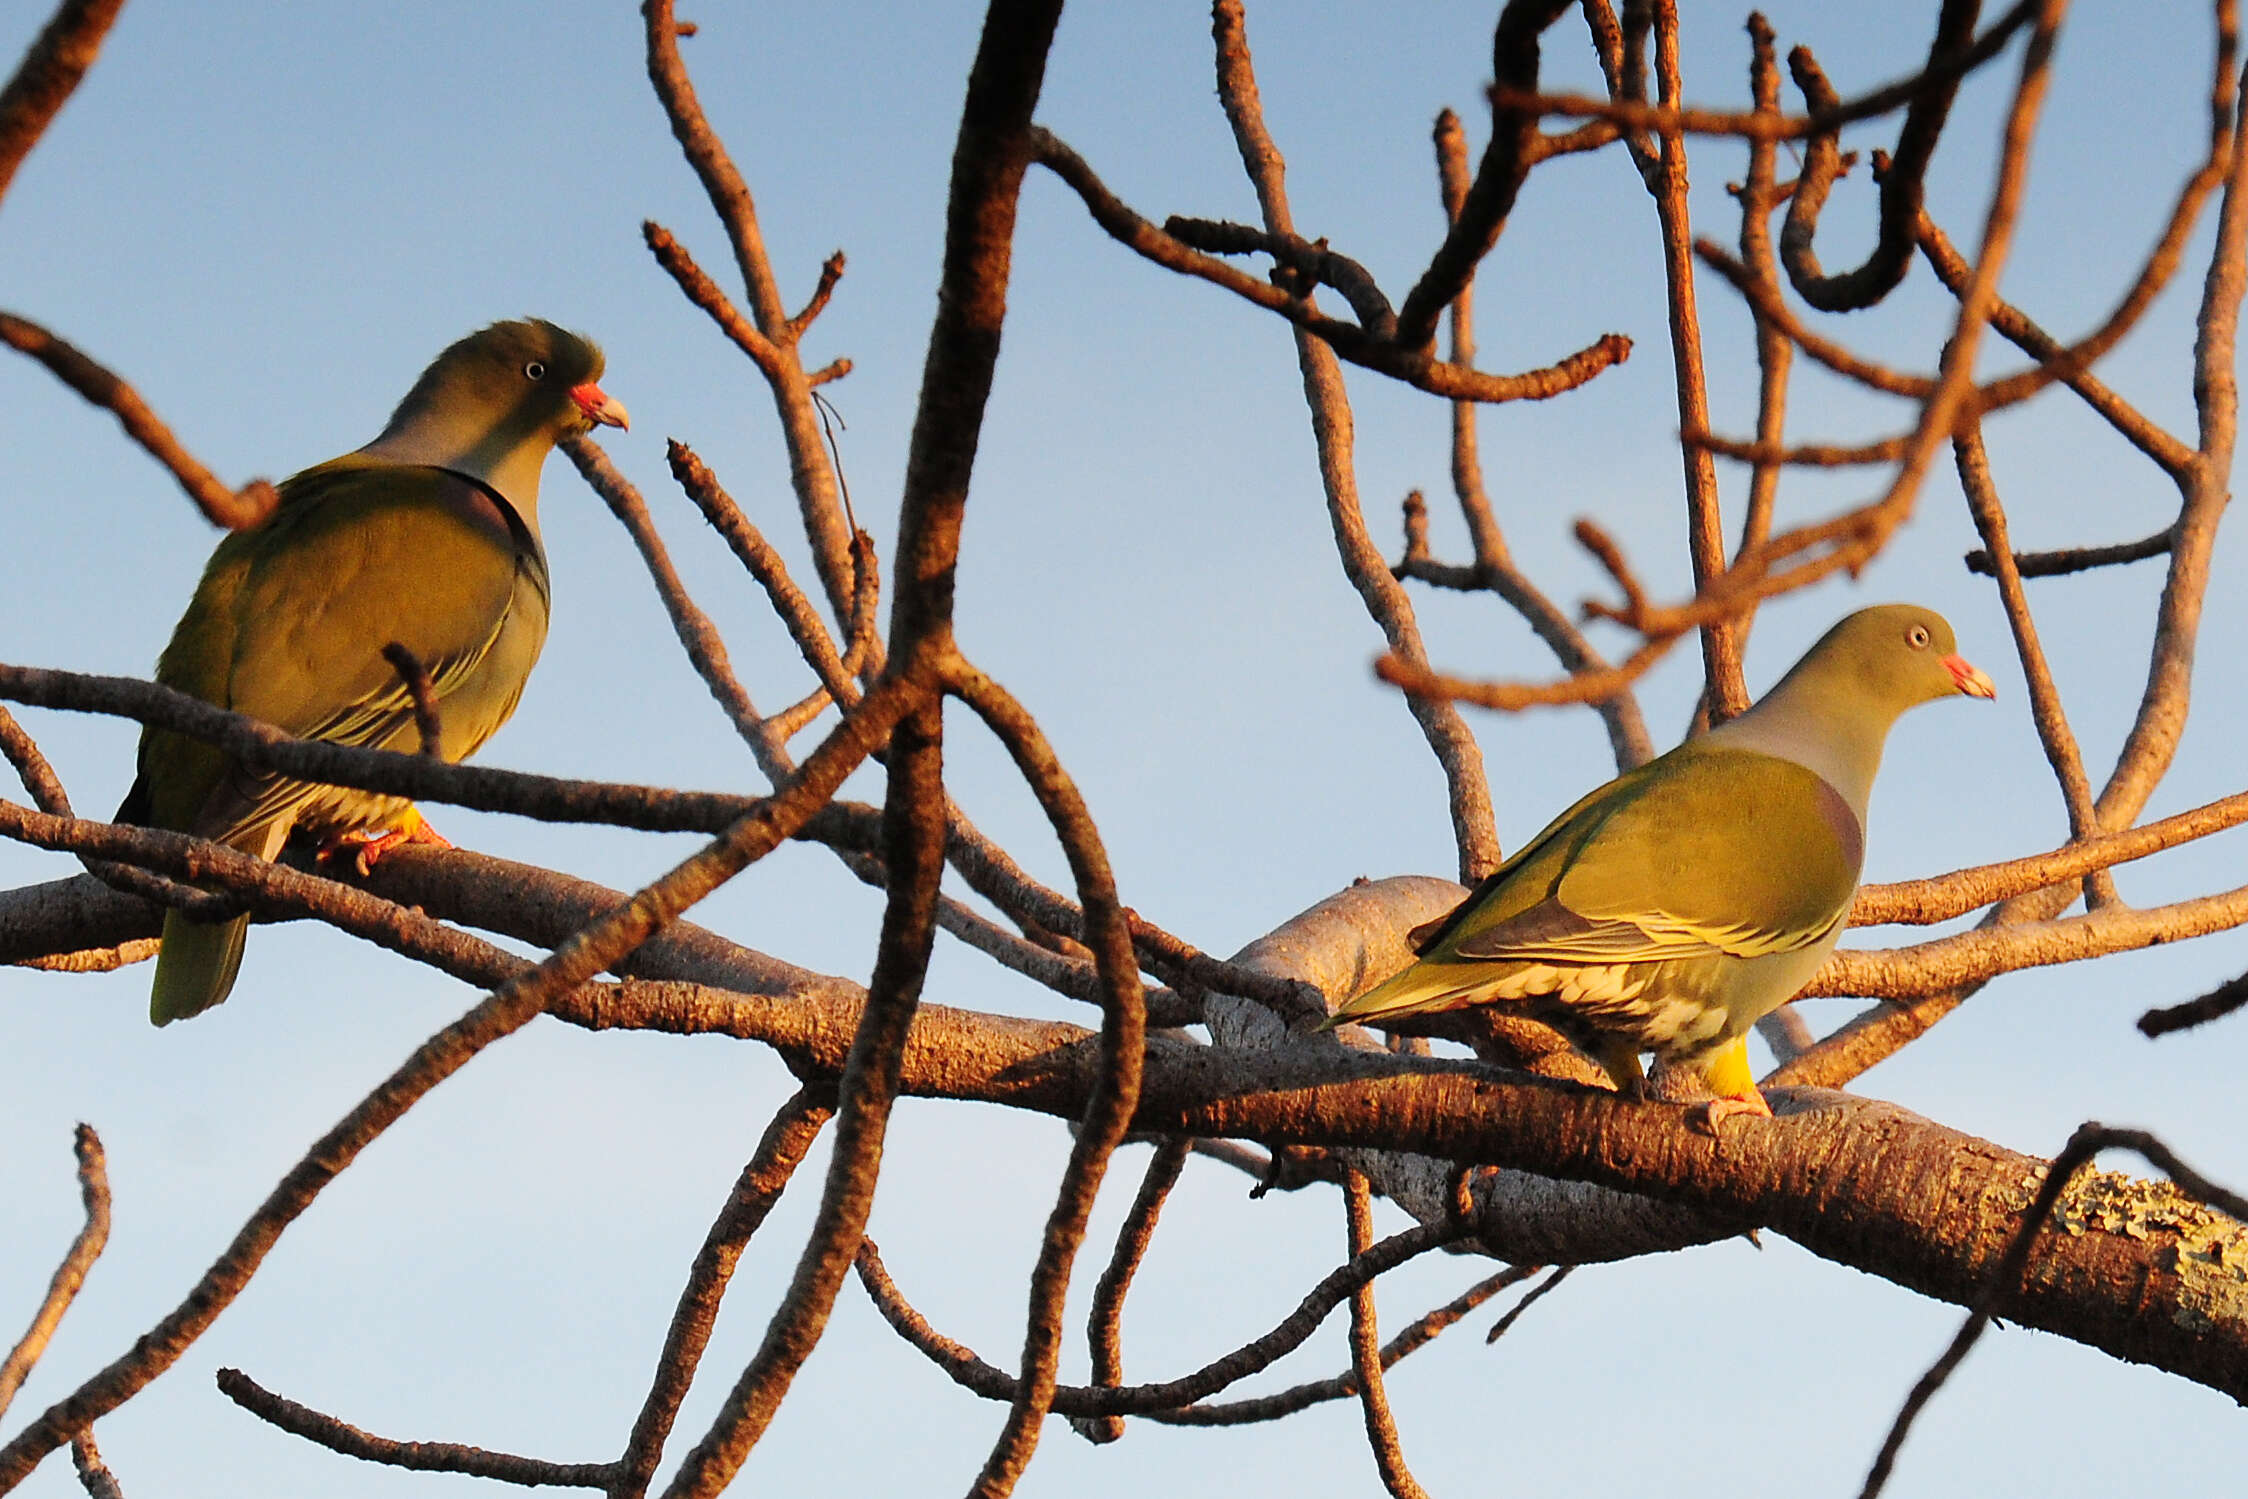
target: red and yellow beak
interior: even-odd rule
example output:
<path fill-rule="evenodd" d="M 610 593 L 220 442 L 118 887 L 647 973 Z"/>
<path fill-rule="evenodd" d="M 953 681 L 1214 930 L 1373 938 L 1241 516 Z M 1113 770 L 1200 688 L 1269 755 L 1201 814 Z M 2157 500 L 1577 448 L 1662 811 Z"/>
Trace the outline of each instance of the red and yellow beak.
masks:
<path fill-rule="evenodd" d="M 1959 693 L 1985 699 L 1996 699 L 1995 687 L 1990 677 L 1956 653 L 1942 658 L 1940 664 L 1949 672 Z"/>
<path fill-rule="evenodd" d="M 601 390 L 597 384 L 588 382 L 571 389 L 569 395 L 592 424 L 629 430 L 629 416 L 624 406 Z"/>

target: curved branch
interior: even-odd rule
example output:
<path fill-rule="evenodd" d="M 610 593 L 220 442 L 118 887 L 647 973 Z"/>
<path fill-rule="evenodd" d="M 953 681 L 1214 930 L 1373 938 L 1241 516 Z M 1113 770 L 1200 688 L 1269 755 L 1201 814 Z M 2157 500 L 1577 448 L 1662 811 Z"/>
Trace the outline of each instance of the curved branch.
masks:
<path fill-rule="evenodd" d="M 1334 350 L 1336 356 L 1443 398 L 1489 403 L 1549 399 L 1572 390 L 1629 357 L 1633 342 L 1622 334 L 1608 334 L 1548 367 L 1510 375 L 1491 374 L 1435 359 L 1425 347 L 1414 349 L 1378 336 L 1352 322 L 1326 316 L 1306 300 L 1193 248 L 1146 220 L 1118 200 L 1079 155 L 1042 128 L 1034 132 L 1038 160 L 1077 193 L 1098 225 L 1119 242 L 1159 266 L 1208 281 L 1283 317 Z"/>
<path fill-rule="evenodd" d="M 1356 1371 L 1348 1370 L 1326 1379 L 1302 1383 L 1268 1395 L 1221 1403 L 1201 1403 L 1176 1409 L 1143 1413 L 1145 1418 L 1161 1424 L 1185 1426 L 1221 1426 L 1247 1424 L 1280 1418 L 1320 1403 L 1355 1396 L 1357 1389 Z M 1385 1370 L 1432 1340 L 1496 1294 L 1541 1272 L 1541 1266 L 1514 1266 L 1494 1273 L 1441 1307 L 1435 1308 L 1401 1330 L 1379 1352 Z M 1533 1290 L 1523 1306 L 1540 1293 Z"/>
<path fill-rule="evenodd" d="M 1427 1493 L 1408 1468 L 1384 1383 L 1373 1286 L 1369 1281 L 1351 1291 L 1350 1340 L 1353 1375 L 1358 1388 L 1364 1427 L 1383 1486 L 1396 1499 L 1428 1499 Z M 1348 1245 L 1353 1259 L 1372 1248 L 1372 1197 L 1364 1174 L 1352 1169 L 1346 1173 L 1345 1196 Z"/>
<path fill-rule="evenodd" d="M 1030 1280 L 1030 1312 L 1020 1382 L 1007 1422 L 971 1493 L 997 1498 L 1010 1491 L 1033 1453 L 1058 1377 L 1062 1321 L 1072 1266 L 1110 1159 L 1129 1128 L 1140 1092 L 1148 1016 L 1132 939 L 1102 841 L 1081 794 L 1026 710 L 996 682 L 963 662 L 950 673 L 950 685 L 1001 741 L 1038 800 L 1063 847 L 1079 892 L 1086 932 L 1103 987 L 1099 1077 L 1080 1123 Z"/>
<path fill-rule="evenodd" d="M 1732 112 L 1671 105 L 1651 105 L 1634 98 L 1596 98 L 1580 95 L 1526 95 L 1494 90 L 1493 105 L 1551 115 L 1609 121 L 1631 130 L 1669 130 L 1770 141 L 1801 140 L 1832 133 L 1844 125 L 1883 114 L 1920 96 L 1932 87 L 1947 87 L 1994 56 L 2036 12 L 2039 0 L 2021 0 L 1969 47 L 1938 66 L 1884 86 L 1834 108 L 1796 116 L 1763 112 Z"/>
<path fill-rule="evenodd" d="M 1422 1225 L 1380 1241 L 1327 1275 L 1304 1295 L 1290 1315 L 1262 1336 L 1182 1377 L 1158 1383 L 1116 1387 L 1056 1387 L 1052 1408 L 1059 1414 L 1086 1417 L 1137 1415 L 1187 1406 L 1261 1371 L 1303 1343 L 1354 1290 L 1402 1263 L 1463 1236 L 1457 1227 Z M 941 1367 L 957 1384 L 989 1400 L 1016 1399 L 1017 1380 L 931 1327 L 898 1291 L 871 1240 L 862 1242 L 855 1264 L 862 1284 L 891 1327 Z"/>
<path fill-rule="evenodd" d="M 128 436 L 166 469 L 209 521 L 228 530 L 247 530 L 264 520 L 280 502 L 278 492 L 267 480 L 253 480 L 238 491 L 229 488 L 187 450 L 128 383 L 66 341 L 26 319 L 0 311 L 0 341 L 37 360 L 90 403 L 112 412 Z"/>
<path fill-rule="evenodd" d="M 1122 1384 L 1121 1317 L 1124 1300 L 1149 1246 L 1166 1199 L 1179 1178 L 1194 1141 L 1174 1136 L 1158 1143 L 1118 1236 L 1109 1262 L 1096 1285 L 1086 1328 L 1095 1387 L 1116 1387 Z M 1123 1436 L 1123 1418 L 1111 1417 L 1082 1421 L 1078 1433 L 1096 1444 L 1114 1442 Z"/>
<path fill-rule="evenodd" d="M 239 1369 L 220 1368 L 215 1375 L 218 1388 L 241 1408 L 282 1430 L 348 1457 L 413 1471 L 456 1473 L 526 1486 L 605 1488 L 616 1475 L 616 1463 L 560 1463 L 448 1442 L 404 1441 L 381 1437 L 263 1388 Z"/>
<path fill-rule="evenodd" d="M 0 1364 L 0 1416 L 4 1414 L 37 1362 L 106 1245 L 111 1227 L 111 1199 L 102 1144 L 91 1125 L 78 1124 L 73 1141 L 86 1222 L 52 1275 L 49 1287 L 26 1332 Z"/>
<path fill-rule="evenodd" d="M 1912 256 L 1915 224 L 1922 208 L 1924 176 L 1973 46 L 1979 0 L 1943 0 L 1923 77 L 1928 81 L 1914 93 L 1899 134 L 1894 160 L 1881 178 L 1878 241 L 1864 263 L 1853 271 L 1823 274 L 1813 246 L 1819 216 L 1840 166 L 1833 131 L 1813 135 L 1780 239 L 1780 257 L 1798 294 L 1813 307 L 1830 312 L 1856 311 L 1878 303 L 1903 280 Z M 1832 110 L 1840 103 L 1807 47 L 1797 47 L 1790 55 L 1791 72 L 1813 110 Z M 2008 19 L 2016 26 L 2039 8 L 2021 3 Z"/>
<path fill-rule="evenodd" d="M 1478 265 L 1496 243 L 1534 160 L 1538 137 L 1536 111 L 1498 103 L 1494 95 L 1492 133 L 1476 175 L 1444 240 L 1398 311 L 1396 341 L 1404 349 L 1425 349 L 1432 343 L 1441 314 L 1468 283 Z M 1500 89 L 1534 92 L 1538 82 L 1541 34 L 1567 11 L 1569 0 L 1508 0 L 1497 22 L 1492 43 L 1494 76 Z"/>

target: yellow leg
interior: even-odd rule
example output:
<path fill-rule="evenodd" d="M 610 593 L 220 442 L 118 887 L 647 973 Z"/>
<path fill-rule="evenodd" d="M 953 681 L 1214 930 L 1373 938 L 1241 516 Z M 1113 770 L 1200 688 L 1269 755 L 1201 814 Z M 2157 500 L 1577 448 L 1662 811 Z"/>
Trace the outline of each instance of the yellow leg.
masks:
<path fill-rule="evenodd" d="M 1717 1097 L 1691 1111 L 1688 1120 L 1690 1127 L 1715 1136 L 1722 1121 L 1737 1114 L 1771 1118 L 1771 1110 L 1756 1085 L 1747 1058 L 1745 1038 L 1737 1037 L 1713 1057 L 1703 1070 L 1706 1083 Z"/>

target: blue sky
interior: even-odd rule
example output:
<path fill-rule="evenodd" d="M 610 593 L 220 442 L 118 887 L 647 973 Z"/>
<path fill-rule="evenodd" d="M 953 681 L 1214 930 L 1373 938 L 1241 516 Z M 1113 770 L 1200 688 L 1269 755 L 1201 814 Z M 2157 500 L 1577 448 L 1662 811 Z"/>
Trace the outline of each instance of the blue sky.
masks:
<path fill-rule="evenodd" d="M 644 80 L 636 11 L 620 2 L 215 8 L 138 0 L 0 208 L 0 299 L 121 371 L 219 474 L 277 477 L 367 440 L 431 353 L 483 321 L 535 313 L 596 336 L 635 428 L 605 445 L 644 492 L 760 704 L 792 702 L 806 682 L 783 633 L 665 475 L 663 438 L 689 441 L 809 578 L 762 384 L 645 255 L 640 221 L 668 224 L 716 275 L 729 256 Z M 1399 703 L 1366 670 L 1379 642 L 1333 560 L 1288 334 L 1270 316 L 1141 263 L 1103 237 L 1059 183 L 1034 173 L 1026 189 L 1005 347 L 979 460 L 961 570 L 962 645 L 1037 711 L 1103 822 L 1128 902 L 1207 950 L 1228 952 L 1360 875 L 1452 869 L 1439 777 Z M 542 1022 L 488 1054 L 418 1108 L 317 1203 L 209 1336 L 99 1434 L 129 1493 L 470 1493 L 476 1482 L 356 1466 L 250 1420 L 210 1386 L 220 1364 L 379 1432 L 598 1461 L 622 1445 L 687 1260 L 788 1078 L 766 1053 L 732 1042 L 584 1035 Z M 12 1431 L 163 1314 L 310 1140 L 473 995 L 333 932 L 260 929 L 233 999 L 190 1026 L 145 1025 L 146 969 L 96 979 L 0 972 L 0 1329 L 28 1313 L 77 1221 L 68 1129 L 89 1119 L 107 1139 L 118 1202 L 114 1243 L 11 1417 Z M 1583 1272 L 1490 1350 L 1469 1326 L 1400 1369 L 1392 1393 L 1415 1467 L 1436 1493 L 1544 1489 L 1596 1467 L 1609 1481 L 1851 1492 L 1902 1393 L 1947 1338 L 1955 1313 L 1768 1239 Z M 855 361 L 835 395 L 858 513 L 888 546 L 935 284 L 945 170 L 977 15 L 961 4 L 696 7 L 688 62 L 751 187 L 792 302 L 838 246 L 850 268 L 806 355 Z M 1635 358 L 1570 397 L 1483 414 L 1484 462 L 1512 545 L 1561 600 L 1600 586 L 1567 537 L 1577 515 L 1601 519 L 1667 595 L 1685 586 L 1678 465 L 1651 206 L 1614 152 L 1541 170 L 1479 287 L 1481 362 L 1500 371 L 1543 364 L 1612 330 L 1637 339 Z M 2221 1180 L 2248 1182 L 2236 1084 L 2248 1050 L 2240 1024 L 2150 1045 L 2129 1020 L 2248 967 L 2234 936 L 2000 982 L 1861 1087 L 2009 1147 L 2049 1154 L 2084 1117 L 2148 1125 Z M 1446 104 L 1481 138 L 1493 6 L 1296 3 L 1251 11 L 1262 90 L 1304 233 L 1329 236 L 1400 296 L 1441 231 L 1426 132 Z M 0 659 L 145 674 L 215 538 L 158 469 L 35 365 L 0 361 Z M 1875 806 L 1867 876 L 1893 879 L 2049 847 L 2066 832 L 1993 593 L 1957 563 L 1974 534 L 1942 465 L 1914 521 L 1869 572 L 1765 610 L 1748 656 L 1755 689 L 1849 607 L 1899 597 L 1944 608 L 2003 696 L 1916 713 L 1898 729 Z M 2006 293 L 2064 335 L 2092 325 L 2121 291 L 2197 149 L 2208 21 L 2109 6 L 2071 16 Z M 676 649 L 624 536 L 560 463 L 543 498 L 557 609 L 544 663 L 486 762 L 562 774 L 754 789 L 755 771 Z M 2221 1396 L 2035 1333 L 1989 1339 L 1914 1437 L 1899 1492 L 1962 1495 L 2238 1473 L 2248 1437 Z M 1055 1122 L 913 1101 L 900 1108 L 872 1229 L 896 1275 L 936 1323 L 1002 1364 L 1019 1348 L 1023 1282 L 1068 1141 Z M 1040 114 L 1143 213 L 1254 214 L 1213 94 L 1205 10 L 1157 0 L 1065 14 Z M 743 1482 L 893 1493 L 965 1487 L 1001 1420 L 898 1343 L 853 1288 Z M 1340 1253 L 1340 1212 L 1325 1191 L 1247 1202 L 1240 1178 L 1197 1162 L 1167 1216 L 1126 1323 L 1133 1377 L 1182 1370 L 1270 1325 Z M 1373 1493 L 1356 1410 L 1344 1402 L 1272 1427 L 1212 1435 L 1139 1426 L 1107 1450 L 1051 1427 L 1022 1494 Z M 1991 423 L 1992 458 L 2024 547 L 2129 539 L 2166 524 L 2176 496 L 2152 468 L 2060 396 Z M 2036 585 L 2035 604 L 2097 781 L 2138 697 L 2160 563 Z M 697 914 L 745 943 L 864 980 L 880 904 L 819 850 L 790 848 Z M 1430 490 L 1439 551 L 1456 558 L 1441 404 L 1354 372 L 1360 490 L 1385 547 L 1406 489 Z M 1476 718 L 1509 846 L 1609 771 L 1588 713 Z M 2192 724 L 2156 815 L 2239 789 L 2242 606 L 2220 582 L 2210 601 Z M 659 873 L 689 843 L 443 812 L 437 824 L 467 845 L 627 886 Z M 1783 44 L 1810 42 L 1846 92 L 1910 70 L 1935 8 L 1770 7 Z M 752 1245 L 680 1432 L 698 1434 L 759 1333 L 809 1221 L 800 1189 Z M 2190 424 L 2189 353 L 2204 231 L 2185 273 L 2104 372 L 2152 414 Z M 1930 182 L 1937 217 L 1972 245 L 2013 61 L 1967 89 Z M 1468 675 L 1546 675 L 1535 641 L 1492 601 L 1422 597 L 1433 658 Z M 1050 879 L 1064 870 L 1004 760 L 964 724 L 950 749 L 955 791 L 982 823 Z M 134 731 L 122 722 L 26 712 L 82 810 L 106 812 L 128 783 Z M 1889 306 L 1838 324 L 1857 347 L 1926 367 L 1950 308 L 1920 269 Z M 1702 286 L 1720 428 L 1753 426 L 1747 323 L 1720 282 Z M 1693 98 L 1739 103 L 1747 44 L 1734 11 L 1691 6 L 1684 59 Z M 945 941 L 929 989 L 942 1003 L 1085 1018 Z M 1885 434 L 1907 415 L 1807 371 L 1789 425 L 1803 441 Z M 2121 874 L 2124 895 L 2145 904 L 2237 884 L 2238 843 L 2218 840 Z M 1699 143 L 1692 162 L 1701 231 L 1730 242 L 1739 148 Z M 1445 1261 L 1385 1281 L 1384 1318 L 1397 1325 L 1483 1273 Z M 1871 192 L 1861 173 L 1839 189 L 1821 252 L 1840 265 L 1866 243 Z M 1683 653 L 1643 694 L 1658 741 L 1681 732 L 1696 684 Z M 1865 474 L 1790 480 L 1783 518 L 1816 516 L 1869 492 Z M 1101 1257 L 1145 1152 L 1125 1151 L 1089 1242 Z M 1548 45 L 1550 79 L 1596 81 L 1573 20 Z M 1346 1362 L 1339 1320 L 1277 1378 L 1325 1375 Z M 69 861 L 0 847 L 0 882 L 57 878 Z M 0 5 L 0 51 L 13 58 L 44 9 Z M 23 1492 L 77 1492 L 54 1459 Z"/>

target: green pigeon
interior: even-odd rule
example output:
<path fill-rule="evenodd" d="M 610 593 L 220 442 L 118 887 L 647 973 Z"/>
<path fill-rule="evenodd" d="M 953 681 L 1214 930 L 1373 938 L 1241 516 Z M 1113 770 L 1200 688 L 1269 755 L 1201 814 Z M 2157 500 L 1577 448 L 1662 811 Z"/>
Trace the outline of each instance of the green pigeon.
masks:
<path fill-rule="evenodd" d="M 470 755 L 511 715 L 543 643 L 549 618 L 549 574 L 538 531 L 537 493 L 544 461 L 557 439 L 602 425 L 627 427 L 627 412 L 598 387 L 604 359 L 594 343 L 548 322 L 502 321 L 453 343 L 422 373 L 374 442 L 286 479 L 276 511 L 260 525 L 221 540 L 156 667 L 159 682 L 305 738 L 412 752 L 421 745 L 411 695 L 383 648 L 398 642 L 426 667 L 439 709 L 441 752 L 450 761 Z M 152 727 L 140 739 L 137 777 L 117 820 L 192 833 L 270 860 L 299 829 L 322 839 L 321 858 L 348 851 L 363 871 L 398 841 L 442 842 L 405 798 L 302 782 L 240 766 L 208 744 Z M 224 1001 L 239 969 L 249 918 L 206 924 L 167 912 L 151 998 L 151 1020 L 161 1026 Z"/>
<path fill-rule="evenodd" d="M 1770 1114 L 1748 1067 L 1744 1036 L 1756 1020 L 1794 996 L 1834 948 L 1851 906 L 1861 867 L 1868 800 L 1888 731 L 1907 708 L 1947 696 L 1995 697 L 1991 680 L 1956 653 L 1953 630 L 1939 614 L 1911 605 L 1862 609 L 1834 625 L 1768 694 L 1740 716 L 1589 793 L 1523 846 L 1452 912 L 1410 934 L 1419 961 L 1341 1007 L 1326 1023 L 1375 1022 L 1478 1004 L 1507 1004 L 1562 1031 L 1628 1094 L 1641 1091 L 1640 1052 L 1700 1071 L 1717 1098 L 1695 1120 L 1710 1129 L 1730 1113 Z"/>

